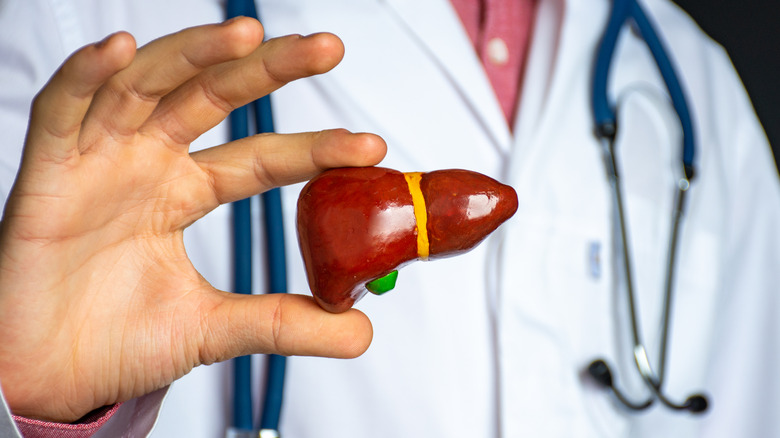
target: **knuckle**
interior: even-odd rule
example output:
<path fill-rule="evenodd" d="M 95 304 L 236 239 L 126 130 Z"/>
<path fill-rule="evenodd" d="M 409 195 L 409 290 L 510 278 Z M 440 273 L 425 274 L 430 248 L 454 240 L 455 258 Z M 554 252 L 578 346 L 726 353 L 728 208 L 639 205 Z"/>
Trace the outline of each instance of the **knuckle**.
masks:
<path fill-rule="evenodd" d="M 284 314 L 283 309 L 286 296 L 280 294 L 280 298 L 277 302 L 277 305 L 273 313 L 271 326 L 272 330 L 272 335 L 273 349 L 279 354 L 286 354 L 285 342 L 283 338 L 284 334 Z"/>

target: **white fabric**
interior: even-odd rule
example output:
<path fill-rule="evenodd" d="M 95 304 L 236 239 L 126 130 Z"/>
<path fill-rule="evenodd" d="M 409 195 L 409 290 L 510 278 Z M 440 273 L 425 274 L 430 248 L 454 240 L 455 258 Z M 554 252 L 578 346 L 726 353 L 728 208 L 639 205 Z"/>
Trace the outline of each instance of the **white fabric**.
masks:
<path fill-rule="evenodd" d="M 16 438 L 19 436 L 19 432 L 13 419 L 11 415 L 10 411 L 3 398 L 3 402 L 0 408 L 0 438 Z M 2 393 L 0 390 L 0 396 Z"/>
<path fill-rule="evenodd" d="M 780 186 L 765 137 L 724 51 L 702 34 L 689 18 L 665 0 L 647 0 L 647 6 L 669 44 L 691 102 L 698 147 L 697 172 L 683 223 L 665 390 L 679 402 L 693 392 L 706 391 L 712 410 L 701 418 L 657 408 L 640 415 L 628 413 L 584 376 L 583 369 L 598 356 L 615 364 L 618 382 L 635 400 L 646 396 L 632 363 L 620 270 L 616 270 L 610 197 L 588 107 L 591 60 L 608 12 L 608 0 L 540 0 L 518 119 L 510 131 L 465 33 L 447 0 L 339 0 L 267 0 L 260 5 L 268 35 L 330 31 L 342 37 L 347 48 L 344 62 L 331 73 L 285 87 L 273 96 L 277 129 L 284 132 L 340 127 L 383 134 L 391 149 L 383 165 L 410 172 L 455 167 L 480 171 L 513 185 L 519 194 L 519 212 L 490 239 L 465 256 L 404 267 L 394 292 L 358 303 L 376 327 L 373 345 L 363 357 L 351 360 L 290 358 L 281 430 L 286 438 L 317 437 L 699 437 L 780 436 L 780 381 L 775 375 L 780 363 L 777 286 L 780 282 Z M 184 26 L 221 20 L 221 1 L 203 0 L 108 2 L 96 0 L 7 0 L 0 2 L 0 131 L 2 138 L 0 189 L 7 195 L 18 162 L 30 99 L 69 52 L 120 28 L 133 32 L 141 43 Z M 623 170 L 643 335 L 656 361 L 672 194 L 672 172 L 680 133 L 649 55 L 635 34 L 622 34 L 611 90 L 622 101 L 619 149 Z M 152 436 L 219 437 L 229 419 L 230 365 L 200 367 L 171 387 Z M 223 207 L 193 226 L 186 235 L 189 253 L 206 278 L 219 288 L 229 289 L 229 211 Z M 307 292 L 292 222 L 287 223 L 291 291 Z M 222 126 L 200 138 L 198 145 L 218 144 L 226 138 Z M 287 219 L 293 218 L 297 187 L 283 190 Z M 131 428 L 136 437 L 147 431 Z"/>

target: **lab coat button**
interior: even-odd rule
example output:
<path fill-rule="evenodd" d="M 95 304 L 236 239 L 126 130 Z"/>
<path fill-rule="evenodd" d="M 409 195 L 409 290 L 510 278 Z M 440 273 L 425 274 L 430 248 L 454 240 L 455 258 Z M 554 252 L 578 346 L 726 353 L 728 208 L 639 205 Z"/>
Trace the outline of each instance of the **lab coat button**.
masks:
<path fill-rule="evenodd" d="M 500 66 L 507 64 L 509 57 L 509 53 L 508 48 L 504 40 L 500 38 L 496 37 L 489 40 L 487 44 L 487 53 L 489 62 L 495 65 Z"/>

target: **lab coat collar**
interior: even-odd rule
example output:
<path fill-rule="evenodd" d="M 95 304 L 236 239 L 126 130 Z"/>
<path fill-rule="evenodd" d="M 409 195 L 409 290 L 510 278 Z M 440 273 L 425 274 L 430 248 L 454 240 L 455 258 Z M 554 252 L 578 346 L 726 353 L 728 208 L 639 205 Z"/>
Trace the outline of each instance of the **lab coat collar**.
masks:
<path fill-rule="evenodd" d="M 538 0 L 534 29 L 531 40 L 524 74 L 521 99 L 514 131 L 516 148 L 513 152 L 507 171 L 508 175 L 522 175 L 534 161 L 529 157 L 541 149 L 547 148 L 546 139 L 561 129 L 573 130 L 572 126 L 582 123 L 589 123 L 589 109 L 585 108 L 575 113 L 584 120 L 561 120 L 561 114 L 570 114 L 566 107 L 582 104 L 581 95 L 589 90 L 590 70 L 596 46 L 606 22 L 610 1 L 606 0 Z M 588 16 L 588 20 L 581 20 L 582 15 Z"/>
<path fill-rule="evenodd" d="M 596 44 L 607 18 L 610 2 L 606 0 L 538 0 L 535 24 L 531 39 L 517 118 L 512 135 L 488 79 L 455 10 L 449 0 L 381 0 L 440 66 L 442 73 L 461 94 L 498 149 L 511 154 L 513 162 L 506 170 L 519 171 L 532 149 L 545 146 L 536 144 L 550 130 L 560 129 L 560 120 L 555 120 L 555 114 L 561 114 L 562 107 L 571 104 L 572 87 L 588 86 L 581 82 L 589 80 L 589 72 L 581 70 L 583 65 L 590 65 Z M 599 18 L 594 20 L 576 19 L 581 14 Z M 436 21 L 430 17 L 440 17 Z"/>
<path fill-rule="evenodd" d="M 507 151 L 511 142 L 511 134 L 497 99 L 478 58 L 475 54 L 470 40 L 449 0 L 383 0 L 408 30 L 439 64 L 444 74 L 462 94 L 473 110 L 475 115 L 486 128 L 495 144 L 502 150 Z"/>
<path fill-rule="evenodd" d="M 525 77 L 517 119 L 514 123 L 515 139 L 510 131 L 488 79 L 455 10 L 449 0 L 381 0 L 439 64 L 444 74 L 462 94 L 495 143 L 501 150 L 508 151 L 512 144 L 530 142 L 537 126 L 547 114 L 554 113 L 554 108 L 547 108 L 549 102 L 565 104 L 566 96 L 554 96 L 555 88 L 564 94 L 569 87 L 559 86 L 561 80 L 568 81 L 572 65 L 561 65 L 564 60 L 573 59 L 577 62 L 581 56 L 592 56 L 585 42 L 592 37 L 592 29 L 603 27 L 601 23 L 593 23 L 585 30 L 576 25 L 583 20 L 572 20 L 568 18 L 587 11 L 596 16 L 607 15 L 591 13 L 593 8 L 608 10 L 609 1 L 605 0 L 538 0 L 536 26 L 531 39 Z M 579 52 L 572 57 L 572 53 L 563 54 L 564 50 Z M 576 75 L 585 74 L 577 68 Z M 441 17 L 435 21 L 430 17 Z"/>

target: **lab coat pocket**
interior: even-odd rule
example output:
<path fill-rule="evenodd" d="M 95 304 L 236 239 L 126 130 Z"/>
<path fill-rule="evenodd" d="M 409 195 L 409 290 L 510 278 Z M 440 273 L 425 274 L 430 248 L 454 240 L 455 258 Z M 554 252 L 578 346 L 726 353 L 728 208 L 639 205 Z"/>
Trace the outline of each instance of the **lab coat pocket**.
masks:
<path fill-rule="evenodd" d="M 596 358 L 613 358 L 623 352 L 616 353 L 616 338 L 622 337 L 621 327 L 616 321 L 613 285 L 614 269 L 611 263 L 613 252 L 609 237 L 609 223 L 603 223 L 589 227 L 559 228 L 551 238 L 547 276 L 551 289 L 564 293 L 568 297 L 557 304 L 560 314 L 561 340 L 569 340 L 565 344 L 567 371 L 565 379 L 567 389 L 565 396 L 569 409 L 577 419 L 576 430 L 570 430 L 567 436 L 615 438 L 625 436 L 629 426 L 627 419 L 619 410 L 614 409 L 613 401 L 604 390 L 597 385 L 587 373 L 587 366 Z"/>
<path fill-rule="evenodd" d="M 605 280 L 609 274 L 603 263 L 609 252 L 604 237 L 607 228 L 599 221 L 580 217 L 553 215 L 541 215 L 539 210 L 522 210 L 513 220 L 515 226 L 507 229 L 504 248 L 505 261 L 512 261 L 502 276 L 502 298 L 498 306 L 502 380 L 502 406 L 507 412 L 504 428 L 521 436 L 611 437 L 617 435 L 596 433 L 597 428 L 592 425 L 583 428 L 590 408 L 579 373 L 587 364 L 583 358 L 598 350 L 610 326 L 605 298 Z M 607 420 L 612 425 L 622 422 L 618 416 Z"/>

